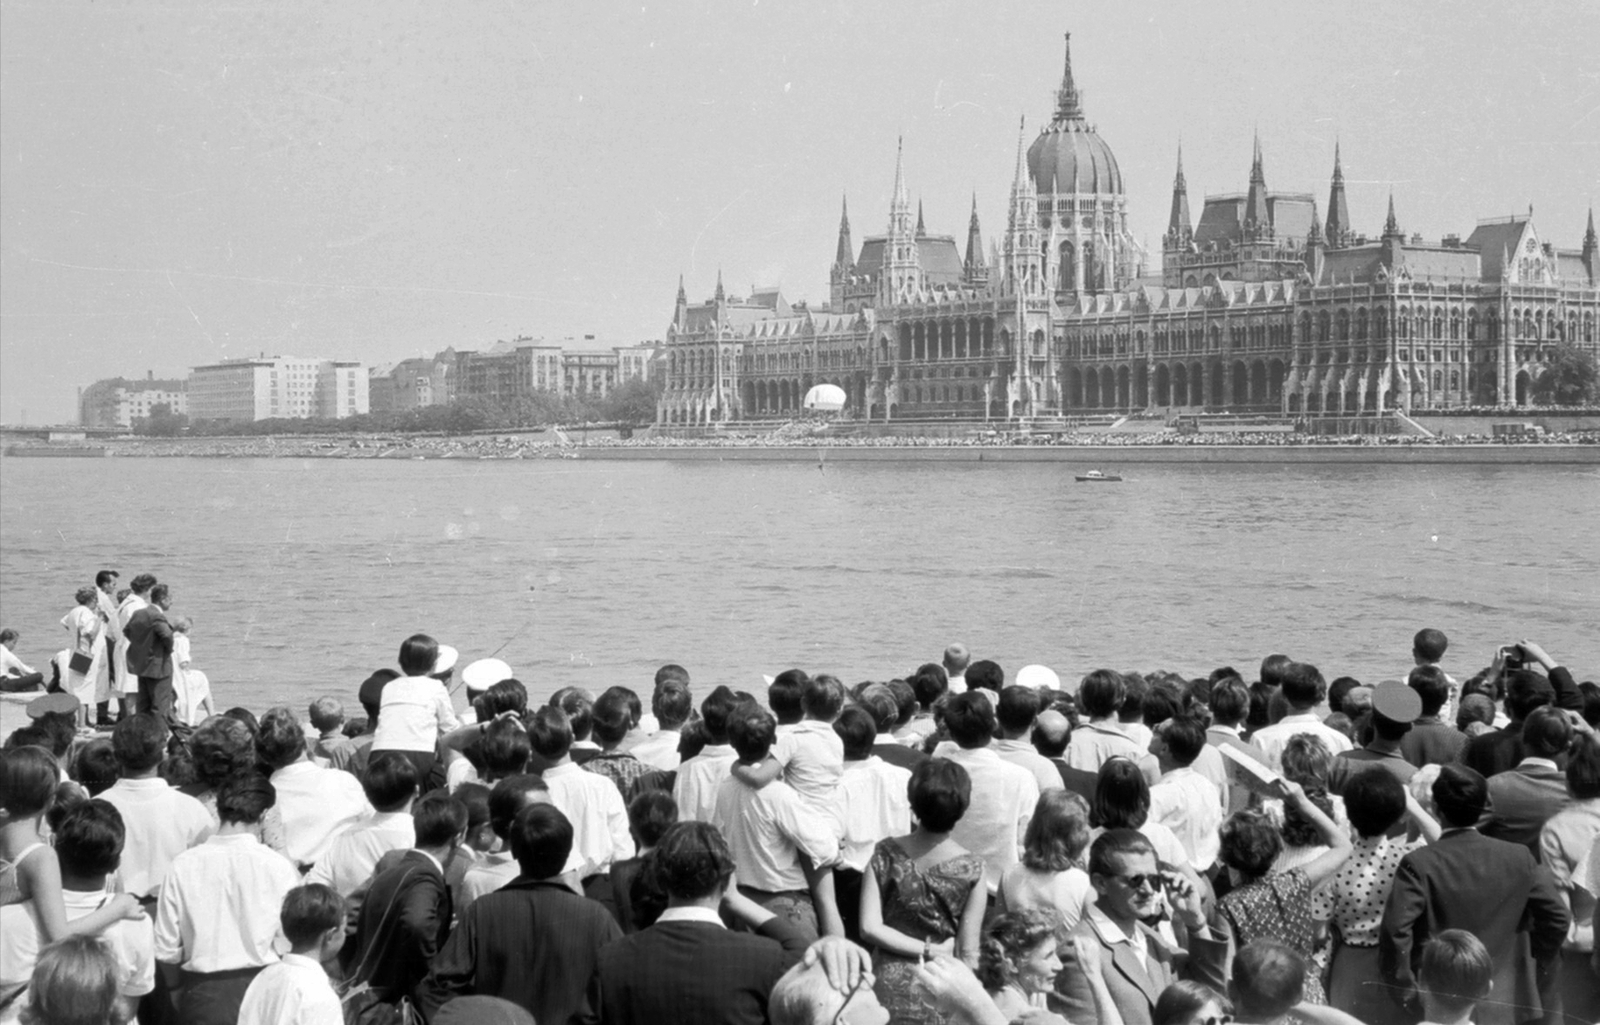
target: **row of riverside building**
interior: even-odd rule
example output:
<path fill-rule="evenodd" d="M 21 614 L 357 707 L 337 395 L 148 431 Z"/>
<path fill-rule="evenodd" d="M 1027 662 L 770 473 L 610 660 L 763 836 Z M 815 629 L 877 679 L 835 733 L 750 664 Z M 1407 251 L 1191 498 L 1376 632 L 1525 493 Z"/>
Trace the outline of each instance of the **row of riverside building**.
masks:
<path fill-rule="evenodd" d="M 1086 118 L 1071 69 L 1070 40 L 1055 115 L 1030 144 L 1020 135 L 1004 239 L 985 253 L 975 202 L 963 251 L 954 236 L 930 233 L 908 197 L 901 157 L 897 157 L 888 231 L 853 246 L 848 213 L 842 216 L 826 305 L 791 304 L 775 290 L 730 298 L 719 282 L 713 299 L 691 306 L 681 282 L 666 344 L 666 382 L 657 421 L 677 425 L 795 416 L 809 388 L 823 382 L 844 388 L 849 413 L 859 419 L 977 419 L 1096 414 L 1168 414 L 1214 410 L 1353 416 L 1464 407 L 1525 405 L 1553 347 L 1565 342 L 1600 351 L 1600 246 L 1591 212 L 1580 250 L 1559 249 L 1536 229 L 1531 214 L 1480 220 L 1469 234 L 1430 242 L 1402 231 L 1392 195 L 1382 232 L 1371 238 L 1354 227 L 1337 146 L 1325 215 L 1312 194 L 1270 191 L 1258 139 L 1245 193 L 1206 196 L 1198 222 L 1192 220 L 1180 150 L 1159 273 L 1146 275 L 1146 253 L 1129 231 L 1123 179 L 1115 155 Z"/>
<path fill-rule="evenodd" d="M 80 424 L 99 428 L 129 427 L 161 407 L 196 420 L 250 421 L 281 418 L 339 419 L 367 413 L 414 409 L 478 397 L 504 403 L 539 392 L 599 399 L 630 379 L 650 380 L 659 370 L 656 343 L 599 347 L 593 335 L 585 335 L 579 346 L 573 338 L 554 343 L 522 336 L 481 351 L 447 348 L 433 355 L 370 368 L 359 361 L 277 355 L 226 359 L 193 368 L 186 379 L 157 379 L 149 372 L 145 379 L 106 378 L 79 391 Z"/>

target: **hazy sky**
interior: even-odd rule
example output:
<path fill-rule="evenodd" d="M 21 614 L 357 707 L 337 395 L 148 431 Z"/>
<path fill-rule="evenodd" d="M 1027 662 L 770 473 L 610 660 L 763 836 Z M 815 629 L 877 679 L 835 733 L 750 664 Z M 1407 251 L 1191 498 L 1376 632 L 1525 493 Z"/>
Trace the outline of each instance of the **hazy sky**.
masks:
<path fill-rule="evenodd" d="M 1158 251 L 1180 136 L 1195 215 L 1202 194 L 1245 188 L 1253 130 L 1260 129 L 1270 188 L 1326 194 L 1335 138 L 1341 140 L 1355 226 L 1376 234 L 1392 187 L 1402 227 L 1431 238 L 1534 205 L 1537 228 L 1560 247 L 1578 246 L 1588 205 L 1600 198 L 1600 2 L 1537 3 L 986 3 L 582 2 L 425 4 L 404 2 L 142 3 L 38 0 L 0 6 L 0 421 L 69 421 L 77 387 L 107 376 L 181 376 L 200 362 L 261 351 L 382 361 L 512 337 L 595 334 L 610 344 L 663 337 L 680 271 L 695 301 L 710 295 L 719 266 L 732 292 L 779 283 L 790 297 L 825 301 L 842 194 L 848 194 L 856 239 L 885 228 L 897 134 L 904 133 L 907 184 L 925 204 L 929 230 L 962 235 L 974 191 L 987 239 L 1002 226 L 1021 114 L 1032 136 L 1052 112 L 1067 29 L 1087 113 L 1120 159 L 1136 235 Z"/>

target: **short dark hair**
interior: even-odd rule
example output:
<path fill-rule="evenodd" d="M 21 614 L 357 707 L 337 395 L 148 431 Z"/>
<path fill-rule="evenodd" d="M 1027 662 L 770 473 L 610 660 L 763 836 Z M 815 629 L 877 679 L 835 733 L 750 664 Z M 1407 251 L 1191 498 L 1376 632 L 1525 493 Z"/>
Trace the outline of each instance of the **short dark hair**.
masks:
<path fill-rule="evenodd" d="M 641 847 L 655 847 L 668 829 L 680 820 L 677 805 L 670 791 L 646 790 L 636 794 L 628 804 L 627 811 L 630 826 Z"/>
<path fill-rule="evenodd" d="M 1566 778 L 1569 793 L 1574 800 L 1585 800 L 1600 797 L 1600 742 L 1593 734 L 1580 734 L 1574 739 L 1569 751 Z"/>
<path fill-rule="evenodd" d="M 558 761 L 569 753 L 574 740 L 574 734 L 567 715 L 561 708 L 547 706 L 534 711 L 528 729 L 528 735 L 533 751 L 546 760 Z"/>
<path fill-rule="evenodd" d="M 603 745 L 616 745 L 625 738 L 632 724 L 632 715 L 626 695 L 615 689 L 607 689 L 594 704 L 592 733 L 595 741 Z"/>
<path fill-rule="evenodd" d="M 1345 699 L 1349 693 L 1362 685 L 1358 679 L 1348 676 L 1341 676 L 1329 683 L 1326 696 L 1331 712 L 1336 713 L 1344 711 Z"/>
<path fill-rule="evenodd" d="M 164 583 L 159 583 L 151 587 L 149 594 L 149 600 L 152 605 L 161 605 L 167 602 L 170 596 L 170 587 Z"/>
<path fill-rule="evenodd" d="M 934 758 L 919 763 L 913 770 L 907 786 L 908 797 L 912 812 L 925 831 L 936 833 L 948 832 L 964 815 L 970 804 L 971 794 L 970 776 L 962 765 L 948 759 Z"/>
<path fill-rule="evenodd" d="M 498 780 L 491 789 L 489 800 L 489 823 L 496 836 L 508 842 L 513 821 L 520 810 L 529 803 L 529 793 L 548 793 L 548 786 L 541 776 L 530 774 L 522 774 Z"/>
<path fill-rule="evenodd" d="M 307 883 L 289 890 L 285 896 L 280 910 L 280 924 L 285 937 L 293 946 L 303 946 L 315 942 L 323 934 L 343 924 L 346 916 L 345 900 L 331 887 L 318 883 Z"/>
<path fill-rule="evenodd" d="M 1475 770 L 1459 764 L 1444 764 L 1430 790 L 1443 825 L 1454 828 L 1466 828 L 1476 824 L 1488 804 L 1489 797 L 1486 780 Z"/>
<path fill-rule="evenodd" d="M 1041 705 L 1039 693 L 1031 687 L 1012 685 L 1006 687 L 1000 692 L 996 710 L 996 715 L 1001 728 L 1012 733 L 1022 732 L 1030 728 L 1039 713 Z"/>
<path fill-rule="evenodd" d="M 1283 671 L 1294 662 L 1289 656 L 1277 653 L 1267 655 L 1262 661 L 1259 672 L 1259 682 L 1273 688 L 1281 687 L 1283 683 Z"/>
<path fill-rule="evenodd" d="M 727 882 L 735 866 L 724 838 L 714 824 L 689 820 L 672 826 L 665 832 L 655 850 L 657 879 L 670 897 L 681 900 L 698 900 L 708 897 Z"/>
<path fill-rule="evenodd" d="M 833 730 L 840 738 L 843 744 L 845 759 L 855 761 L 865 759 L 871 755 L 877 734 L 877 726 L 871 714 L 860 706 L 852 706 L 842 711 L 832 725 Z"/>
<path fill-rule="evenodd" d="M 1124 686 L 1124 696 L 1118 708 L 1118 718 L 1123 721 L 1140 721 L 1144 711 L 1144 700 L 1150 691 L 1149 684 L 1141 673 L 1134 671 L 1120 673 Z"/>
<path fill-rule="evenodd" d="M 1472 933 L 1457 928 L 1442 931 L 1424 943 L 1418 966 L 1417 983 L 1454 1015 L 1462 1014 L 1489 995 L 1494 971 L 1493 960 L 1483 943 Z"/>
<path fill-rule="evenodd" d="M 119 776 L 119 767 L 116 760 L 111 740 L 102 736 L 89 741 L 80 748 L 74 759 L 72 769 L 74 778 L 93 796 L 97 796 L 114 785 Z"/>
<path fill-rule="evenodd" d="M 1111 876 L 1117 874 L 1117 868 L 1111 864 L 1111 858 L 1144 855 L 1155 856 L 1155 849 L 1149 840 L 1135 828 L 1112 828 L 1104 831 L 1091 843 L 1088 861 L 1088 870 L 1091 875 Z"/>
<path fill-rule="evenodd" d="M 1504 674 L 1506 685 L 1505 708 L 1509 717 L 1514 720 L 1525 720 L 1535 709 L 1554 703 L 1554 690 L 1552 684 L 1542 675 L 1529 669 L 1511 670 Z"/>
<path fill-rule="evenodd" d="M 1563 710 L 1550 706 L 1544 706 L 1534 710 L 1527 716 L 1522 733 L 1523 746 L 1526 754 L 1539 757 L 1554 758 L 1564 753 L 1570 745 L 1574 731 L 1571 723 Z"/>
<path fill-rule="evenodd" d="M 419 633 L 411 636 L 402 642 L 398 656 L 398 664 L 402 672 L 409 677 L 419 677 L 431 675 L 438 658 L 439 646 L 435 639 L 428 635 Z"/>
<path fill-rule="evenodd" d="M 414 804 L 412 814 L 415 829 L 416 847 L 438 847 L 448 842 L 466 830 L 468 823 L 468 813 L 466 807 L 453 796 L 443 790 L 434 790 L 423 796 Z"/>
<path fill-rule="evenodd" d="M 799 721 L 803 715 L 803 692 L 810 678 L 804 671 L 797 668 L 792 668 L 779 673 L 768 688 L 768 704 L 775 716 L 781 721 L 786 723 Z"/>
<path fill-rule="evenodd" d="M 895 699 L 897 711 L 897 717 L 896 724 L 902 726 L 910 722 L 917 712 L 919 702 L 916 694 L 912 687 L 905 681 L 901 679 L 891 679 L 885 685 Z"/>
<path fill-rule="evenodd" d="M 881 733 L 892 732 L 900 717 L 900 707 L 893 692 L 884 684 L 869 684 L 862 692 L 858 700 L 859 706 L 871 715 L 876 732 Z"/>
<path fill-rule="evenodd" d="M 1284 802 L 1280 836 L 1285 848 L 1305 848 L 1321 845 L 1323 838 L 1320 830 L 1314 820 L 1294 802 Z M 1330 820 L 1334 819 L 1335 813 L 1331 799 L 1324 789 L 1313 787 L 1305 788 L 1305 795 L 1308 801 Z M 1361 772 L 1383 771 L 1368 769 Z"/>
<path fill-rule="evenodd" d="M 0 628 L 0 644 L 4 644 L 9 645 L 15 642 L 19 636 L 16 630 L 9 628 Z"/>
<path fill-rule="evenodd" d="M 1163 685 L 1151 686 L 1140 703 L 1140 709 L 1143 724 L 1148 727 L 1154 727 L 1166 722 L 1178 714 L 1182 707 L 1181 694 L 1175 694 Z"/>
<path fill-rule="evenodd" d="M 157 579 L 154 575 L 147 573 L 139 573 L 130 580 L 129 587 L 134 594 L 145 595 L 157 584 Z"/>
<path fill-rule="evenodd" d="M 1226 820 L 1220 830 L 1220 856 L 1224 864 L 1252 880 L 1265 876 L 1284 847 L 1280 830 L 1264 813 L 1246 810 L 1235 813 Z"/>
<path fill-rule="evenodd" d="M 97 587 L 101 587 L 119 578 L 120 574 L 116 571 L 109 569 L 103 569 L 97 572 L 95 579 L 95 583 Z"/>
<path fill-rule="evenodd" d="M 93 799 L 81 802 L 69 810 L 55 828 L 53 846 L 63 872 L 81 876 L 110 874 L 119 867 L 125 839 L 125 826 L 118 809 L 107 800 Z"/>
<path fill-rule="evenodd" d="M 1421 697 L 1422 716 L 1436 716 L 1449 697 L 1449 681 L 1444 672 L 1435 665 L 1423 665 L 1415 668 L 1408 674 L 1407 685 Z"/>
<path fill-rule="evenodd" d="M 1223 678 L 1212 685 L 1210 707 L 1215 721 L 1222 725 L 1237 726 L 1248 718 L 1250 707 L 1250 692 L 1248 686 L 1238 677 Z"/>
<path fill-rule="evenodd" d="M 1270 939 L 1257 939 L 1248 943 L 1237 952 L 1233 963 L 1231 983 L 1236 997 L 1236 1012 L 1244 1021 L 1265 1021 L 1281 1018 L 1302 999 L 1307 966 L 1303 956 L 1284 943 Z"/>
<path fill-rule="evenodd" d="M 1148 817 L 1150 802 L 1149 785 L 1140 766 L 1129 758 L 1117 756 L 1107 759 L 1100 767 L 1091 808 L 1091 822 L 1098 827 L 1107 829 L 1126 828 L 1138 829 L 1143 827 Z"/>
<path fill-rule="evenodd" d="M 1314 706 L 1326 696 L 1326 684 L 1322 674 L 1314 665 L 1307 663 L 1293 662 L 1280 671 L 1283 698 L 1293 707 L 1302 708 Z"/>
<path fill-rule="evenodd" d="M 651 707 L 661 726 L 667 728 L 678 728 L 689 719 L 692 712 L 692 697 L 688 684 L 674 680 L 669 680 L 657 685 L 653 695 Z"/>
<path fill-rule="evenodd" d="M 523 729 L 519 723 L 511 720 L 496 720 L 487 724 L 478 746 L 478 753 L 486 773 L 496 778 L 519 774 L 525 771 L 533 748 L 529 733 Z"/>
<path fill-rule="evenodd" d="M 235 774 L 222 782 L 216 793 L 216 804 L 219 821 L 224 824 L 230 823 L 252 825 L 259 823 L 266 811 L 276 804 L 276 790 L 267 777 L 253 771 Z"/>
<path fill-rule="evenodd" d="M 418 787 L 418 775 L 414 764 L 402 751 L 384 750 L 371 755 L 361 783 L 368 801 L 377 812 L 396 812 L 417 794 Z"/>
<path fill-rule="evenodd" d="M 925 666 L 912 675 L 907 681 L 914 693 L 918 704 L 924 709 L 930 709 L 948 690 L 948 680 L 941 666 L 937 673 L 929 672 Z"/>
<path fill-rule="evenodd" d="M 805 714 L 819 720 L 830 721 L 838 714 L 844 703 L 845 689 L 842 684 L 836 677 L 826 674 L 820 674 L 811 678 L 803 688 L 801 702 Z"/>
<path fill-rule="evenodd" d="M 536 879 L 554 877 L 562 872 L 571 854 L 574 838 L 574 829 L 568 817 L 551 803 L 537 803 L 522 808 L 515 817 L 510 832 L 510 847 L 522 875 Z"/>
<path fill-rule="evenodd" d="M 1448 649 L 1448 639 L 1442 631 L 1432 628 L 1425 628 L 1415 633 L 1413 641 L 1413 652 L 1414 656 L 1428 663 L 1438 663 Z"/>
<path fill-rule="evenodd" d="M 196 773 L 201 782 L 212 788 L 234 773 L 253 769 L 256 758 L 254 735 L 247 725 L 234 718 L 220 715 L 204 720 L 190 737 L 189 746 Z"/>
<path fill-rule="evenodd" d="M 742 762 L 758 762 L 766 758 L 776 738 L 776 722 L 772 714 L 753 702 L 739 705 L 730 716 L 727 725 L 728 740 Z"/>
<path fill-rule="evenodd" d="M 294 763 L 306 753 L 304 729 L 291 709 L 279 706 L 268 710 L 261 720 L 256 740 L 257 755 L 264 764 L 275 770 Z"/>
<path fill-rule="evenodd" d="M 701 707 L 701 718 L 708 744 L 722 744 L 727 742 L 727 730 L 728 718 L 739 701 L 734 692 L 725 685 L 719 685 L 703 701 Z"/>
<path fill-rule="evenodd" d="M 125 772 L 143 773 L 159 765 L 164 757 L 169 736 L 169 730 L 161 716 L 147 712 L 132 715 L 118 722 L 112 732 L 113 749 L 118 763 Z"/>
<path fill-rule="evenodd" d="M 1081 796 L 1061 788 L 1050 788 L 1041 793 L 1024 836 L 1023 864 L 1036 872 L 1062 872 L 1077 863 L 1089 841 L 1088 806 Z"/>
<path fill-rule="evenodd" d="M 948 699 L 944 707 L 944 723 L 953 741 L 963 748 L 971 749 L 984 746 L 990 742 L 996 725 L 996 718 L 988 696 L 981 690 L 971 690 Z"/>
<path fill-rule="evenodd" d="M 1084 677 L 1079 686 L 1078 700 L 1085 713 L 1092 718 L 1107 718 L 1116 715 L 1126 695 L 1126 685 L 1120 674 L 1110 669 L 1097 669 Z"/>
<path fill-rule="evenodd" d="M 1163 726 L 1161 736 L 1174 762 L 1181 767 L 1188 767 L 1197 759 L 1206 746 L 1207 740 L 1205 727 L 1196 719 L 1187 717 L 1178 717 L 1167 721 Z"/>
<path fill-rule="evenodd" d="M 590 693 L 582 687 L 565 687 L 556 691 L 547 702 L 548 707 L 558 708 L 565 713 L 574 741 L 589 740 L 592 730 L 594 701 Z"/>
<path fill-rule="evenodd" d="M 468 811 L 468 827 L 469 835 L 475 835 L 477 830 L 489 823 L 489 799 L 491 791 L 490 786 L 480 782 L 462 782 L 452 793 Z"/>
<path fill-rule="evenodd" d="M 1377 768 L 1357 772 L 1344 784 L 1343 795 L 1347 817 L 1360 837 L 1376 837 L 1384 834 L 1404 817 L 1407 805 L 1405 785 L 1391 773 Z"/>
<path fill-rule="evenodd" d="M 1005 685 L 1005 675 L 1003 669 L 992 660 L 977 660 L 968 666 L 964 676 L 968 689 L 987 689 L 998 694 Z"/>
<path fill-rule="evenodd" d="M 680 683 L 687 687 L 691 681 L 688 671 L 680 665 L 673 663 L 666 663 L 659 667 L 654 675 L 653 684 L 658 690 L 668 681 Z"/>
<path fill-rule="evenodd" d="M 514 712 L 519 719 L 523 718 L 527 711 L 527 693 L 526 686 L 514 677 L 495 682 L 472 700 L 472 704 L 479 722 L 486 722 L 507 711 Z"/>

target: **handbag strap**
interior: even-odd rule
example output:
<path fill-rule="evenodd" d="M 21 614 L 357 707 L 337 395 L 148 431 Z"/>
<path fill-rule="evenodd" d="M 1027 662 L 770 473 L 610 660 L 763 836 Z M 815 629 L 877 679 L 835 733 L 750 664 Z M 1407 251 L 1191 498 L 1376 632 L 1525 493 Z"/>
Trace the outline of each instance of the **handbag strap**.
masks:
<path fill-rule="evenodd" d="M 397 905 L 406 889 L 405 885 L 418 870 L 413 866 L 408 868 L 393 892 L 379 922 L 374 938 L 384 935 Z M 347 987 L 352 989 L 365 982 L 368 963 L 377 944 L 373 942 L 364 952 L 356 967 L 350 971 L 346 978 Z"/>

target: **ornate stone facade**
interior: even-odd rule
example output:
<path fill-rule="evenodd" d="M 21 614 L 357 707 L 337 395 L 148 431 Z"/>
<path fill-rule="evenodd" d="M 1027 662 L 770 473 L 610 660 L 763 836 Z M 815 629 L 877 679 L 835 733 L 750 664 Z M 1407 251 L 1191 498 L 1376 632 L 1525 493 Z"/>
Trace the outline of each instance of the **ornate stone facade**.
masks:
<path fill-rule="evenodd" d="M 1600 352 L 1600 251 L 1591 214 L 1581 250 L 1559 250 L 1536 231 L 1531 215 L 1480 221 L 1471 235 L 1427 243 L 1401 232 L 1392 199 L 1382 234 L 1372 240 L 1353 230 L 1337 146 L 1325 222 L 1311 193 L 1270 192 L 1258 139 L 1245 193 L 1206 196 L 1198 223 L 1192 223 L 1180 152 L 1160 275 L 1145 277 L 1145 255 L 1129 233 L 1123 177 L 1112 151 L 1084 117 L 1068 52 L 1055 115 L 1029 146 L 1020 135 L 1005 232 L 985 256 L 975 201 L 963 255 L 952 236 L 928 234 L 918 207 L 914 220 L 899 153 L 887 228 L 854 248 L 847 210 L 842 214 L 827 306 L 790 305 L 775 289 L 730 299 L 719 280 L 714 299 L 691 307 L 681 282 L 666 345 L 666 384 L 657 419 L 683 425 L 794 416 L 810 386 L 829 382 L 846 390 L 848 414 L 860 419 L 995 418 L 1213 410 L 1355 415 L 1472 405 L 1524 405 L 1552 346 L 1567 340 Z"/>

